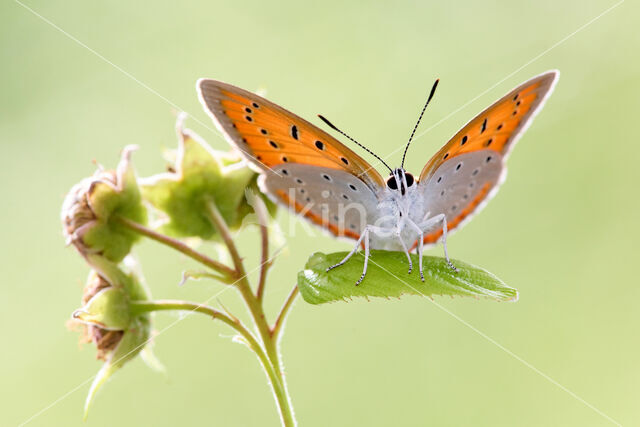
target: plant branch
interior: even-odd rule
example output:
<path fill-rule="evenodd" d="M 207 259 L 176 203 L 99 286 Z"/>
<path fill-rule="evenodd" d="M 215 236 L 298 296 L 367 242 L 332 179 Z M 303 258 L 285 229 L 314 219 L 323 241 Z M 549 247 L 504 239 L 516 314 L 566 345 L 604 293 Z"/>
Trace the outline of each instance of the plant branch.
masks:
<path fill-rule="evenodd" d="M 295 422 L 278 354 L 276 341 L 272 337 L 271 330 L 265 316 L 261 300 L 253 292 L 244 269 L 242 260 L 233 241 L 231 234 L 225 221 L 214 203 L 210 201 L 207 205 L 210 220 L 220 234 L 232 258 L 238 279 L 235 284 L 251 315 L 260 336 L 269 364 L 270 369 L 272 369 L 275 380 L 270 379 L 279 408 L 282 423 L 286 426 L 294 426 Z M 260 268 L 264 269 L 271 260 L 262 261 Z"/>
<path fill-rule="evenodd" d="M 266 284 L 266 279 L 268 271 L 272 264 L 269 260 L 269 246 L 268 213 L 265 204 L 261 198 L 252 193 L 250 198 L 250 202 L 258 219 L 261 237 L 261 266 L 258 286 L 256 292 L 256 298 L 260 301 L 262 301 L 264 292 L 264 288 Z"/>
<path fill-rule="evenodd" d="M 271 334 L 274 340 L 278 340 L 278 336 L 282 329 L 287 316 L 290 309 L 293 303 L 299 292 L 297 285 L 294 286 L 289 295 L 285 301 L 281 309 L 276 321 L 271 329 Z"/>
<path fill-rule="evenodd" d="M 231 283 L 237 276 L 236 272 L 227 266 L 199 252 L 182 242 L 162 234 L 135 222 L 123 217 L 116 217 L 116 220 L 123 226 L 144 236 L 173 248 L 217 272 L 221 274 L 226 278 L 225 283 Z"/>
<path fill-rule="evenodd" d="M 246 338 L 257 342 L 249 330 L 239 321 L 230 317 L 230 316 L 209 306 L 201 304 L 179 300 L 155 300 L 153 301 L 130 301 L 132 311 L 136 314 L 155 311 L 160 311 L 177 310 L 201 313 L 209 316 L 216 320 L 221 321 L 234 329 Z"/>
<path fill-rule="evenodd" d="M 183 285 L 190 279 L 195 280 L 199 280 L 203 278 L 206 278 L 231 284 L 231 282 L 228 282 L 226 278 L 217 274 L 206 272 L 208 271 L 193 271 L 187 270 L 183 271 L 181 280 L 179 286 Z"/>
<path fill-rule="evenodd" d="M 230 231 L 224 219 L 213 201 L 208 201 L 207 206 L 210 219 L 222 238 L 231 256 L 237 276 L 242 277 L 246 276 L 242 259 L 239 254 Z"/>
<path fill-rule="evenodd" d="M 215 320 L 219 320 L 226 324 L 238 332 L 244 339 L 248 347 L 255 353 L 264 369 L 274 393 L 280 412 L 281 420 L 285 426 L 295 426 L 288 396 L 281 377 L 262 347 L 252 333 L 237 319 L 231 317 L 226 314 L 208 306 L 196 303 L 177 300 L 156 300 L 154 301 L 132 301 L 131 306 L 133 311 L 139 313 L 158 311 L 179 311 L 197 312 L 209 316 Z"/>
<path fill-rule="evenodd" d="M 271 336 L 261 302 L 256 297 L 252 291 L 240 256 L 224 219 L 213 202 L 207 204 L 210 219 L 220 234 L 231 255 L 236 271 L 238 278 L 236 285 L 244 300 L 260 333 L 264 345 L 267 347 L 267 342 Z"/>

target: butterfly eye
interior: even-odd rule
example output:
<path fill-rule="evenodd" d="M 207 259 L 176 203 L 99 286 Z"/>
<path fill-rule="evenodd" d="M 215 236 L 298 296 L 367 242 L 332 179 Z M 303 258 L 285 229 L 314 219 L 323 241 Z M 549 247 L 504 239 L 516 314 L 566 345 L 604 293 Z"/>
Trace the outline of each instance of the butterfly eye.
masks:
<path fill-rule="evenodd" d="M 387 184 L 388 187 L 393 190 L 397 190 L 398 188 L 397 183 L 395 177 L 394 178 L 393 176 L 388 179 Z"/>
<path fill-rule="evenodd" d="M 405 173 L 406 183 L 407 181 L 407 187 L 411 187 L 412 186 L 414 182 L 414 178 L 411 174 L 407 173 Z"/>

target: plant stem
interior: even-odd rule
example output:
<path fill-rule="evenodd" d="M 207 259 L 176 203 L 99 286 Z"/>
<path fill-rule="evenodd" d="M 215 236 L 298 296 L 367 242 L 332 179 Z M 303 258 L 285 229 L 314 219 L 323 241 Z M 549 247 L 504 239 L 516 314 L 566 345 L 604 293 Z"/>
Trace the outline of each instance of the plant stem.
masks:
<path fill-rule="evenodd" d="M 236 330 L 245 340 L 247 344 L 256 354 L 269 380 L 278 408 L 282 424 L 287 427 L 296 425 L 278 351 L 278 333 L 297 293 L 297 287 L 293 290 L 284 304 L 273 329 L 269 327 L 262 305 L 262 299 L 266 278 L 266 271 L 272 262 L 268 258 L 268 231 L 261 215 L 257 212 L 260 219 L 262 247 L 260 281 L 255 295 L 252 290 L 242 260 L 226 223 L 214 203 L 210 202 L 208 206 L 209 218 L 217 229 L 231 256 L 234 268 L 229 267 L 197 251 L 180 241 L 157 232 L 126 218 L 121 217 L 115 218 L 119 223 L 131 230 L 173 248 L 208 267 L 223 276 L 218 278 L 225 283 L 235 285 L 244 300 L 259 333 L 260 341 L 236 318 L 205 305 L 177 300 L 137 301 L 132 302 L 132 307 L 139 312 L 171 310 L 181 310 L 197 312 L 219 320 Z M 255 211 L 261 211 L 258 206 Z"/>
<path fill-rule="evenodd" d="M 236 272 L 227 266 L 197 251 L 180 241 L 167 236 L 150 229 L 142 225 L 123 217 L 117 217 L 116 219 L 119 223 L 132 230 L 153 240 L 157 241 L 173 248 L 212 269 L 227 278 L 226 282 L 229 283 L 236 277 Z"/>
<path fill-rule="evenodd" d="M 253 341 L 257 342 L 249 330 L 239 321 L 230 317 L 226 314 L 211 307 L 201 304 L 179 300 L 156 300 L 152 301 L 131 301 L 130 303 L 133 313 L 137 314 L 142 313 L 156 311 L 178 310 L 196 312 L 207 315 L 226 324 L 234 329 L 249 341 Z"/>
<path fill-rule="evenodd" d="M 270 337 L 270 330 L 261 303 L 252 292 L 249 282 L 246 276 L 242 260 L 233 241 L 231 234 L 223 218 L 214 203 L 209 203 L 208 208 L 211 220 L 213 224 L 217 229 L 225 244 L 232 258 L 237 274 L 239 277 L 236 285 L 242 297 L 246 304 L 266 347 L 266 343 Z M 270 354 L 268 348 L 266 353 Z M 264 269 L 264 264 L 260 266 Z"/>
<path fill-rule="evenodd" d="M 233 237 L 224 219 L 217 208 L 214 202 L 210 201 L 207 205 L 209 216 L 210 219 L 218 231 L 229 252 L 235 269 L 236 275 L 245 278 L 246 274 L 242 259 L 233 241 Z"/>
<path fill-rule="evenodd" d="M 251 315 L 260 335 L 265 351 L 277 378 L 277 382 L 271 381 L 283 425 L 288 426 L 296 425 L 279 357 L 277 346 L 277 341 L 273 339 L 270 328 L 266 319 L 262 305 L 262 301 L 253 293 L 245 272 L 244 266 L 227 225 L 222 216 L 213 202 L 207 204 L 210 219 L 218 231 L 230 254 L 235 267 L 238 279 L 236 285 Z M 261 270 L 267 268 L 270 261 L 266 259 L 260 266 Z"/>
<path fill-rule="evenodd" d="M 289 311 L 293 303 L 299 292 L 297 285 L 294 286 L 288 297 L 285 301 L 278 316 L 276 321 L 271 329 L 271 334 L 274 340 L 278 340 L 278 336 L 282 329 L 284 322 Z"/>
<path fill-rule="evenodd" d="M 260 301 L 262 301 L 264 292 L 264 288 L 266 284 L 266 279 L 267 273 L 272 263 L 269 260 L 269 253 L 268 212 L 264 202 L 260 197 L 253 195 L 251 199 L 251 203 L 257 216 L 260 229 L 261 241 L 261 267 L 257 290 L 256 291 L 256 298 Z"/>
<path fill-rule="evenodd" d="M 294 426 L 295 422 L 292 416 L 292 412 L 286 391 L 282 385 L 281 379 L 276 372 L 262 347 L 251 332 L 237 319 L 231 317 L 211 307 L 201 304 L 178 300 L 156 300 L 154 301 L 132 301 L 130 304 L 134 313 L 141 313 L 157 311 L 175 311 L 177 310 L 200 313 L 209 316 L 215 320 L 219 320 L 226 324 L 238 332 L 246 341 L 247 346 L 254 351 L 267 375 L 279 408 L 281 412 L 281 418 L 285 426 Z"/>

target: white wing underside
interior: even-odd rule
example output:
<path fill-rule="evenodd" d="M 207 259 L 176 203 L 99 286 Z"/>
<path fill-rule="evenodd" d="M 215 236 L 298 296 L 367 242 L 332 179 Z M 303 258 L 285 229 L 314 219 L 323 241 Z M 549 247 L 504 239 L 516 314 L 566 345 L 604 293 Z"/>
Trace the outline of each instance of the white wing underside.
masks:
<path fill-rule="evenodd" d="M 418 183 L 418 189 L 424 201 L 425 213 L 429 211 L 429 218 L 439 214 L 445 214 L 448 223 L 453 225 L 458 217 L 465 215 L 458 224 L 451 228 L 457 231 L 476 214 L 483 209 L 486 204 L 496 193 L 506 174 L 506 168 L 501 154 L 492 150 L 481 150 L 460 155 L 450 161 L 443 163 L 427 181 Z M 471 203 L 478 198 L 482 198 L 476 203 Z M 463 209 L 470 209 L 464 213 Z M 484 194 L 485 190 L 489 194 Z"/>
<path fill-rule="evenodd" d="M 376 210 L 378 200 L 373 190 L 357 177 L 347 172 L 334 169 L 292 163 L 285 165 L 280 165 L 274 168 L 275 173 L 266 174 L 261 181 L 261 185 L 267 194 L 275 195 L 274 200 L 279 203 L 293 209 L 311 222 L 324 228 L 335 234 L 355 238 L 360 235 Z"/>
<path fill-rule="evenodd" d="M 390 218 L 384 222 L 387 228 L 395 226 L 397 209 L 390 208 L 388 203 L 381 202 L 386 190 L 377 188 L 377 193 L 358 178 L 344 171 L 293 163 L 276 167 L 274 173 L 265 174 L 261 180 L 262 189 L 277 202 L 296 211 L 310 221 L 335 235 L 356 238 L 361 235 L 367 225 L 374 225 L 382 217 Z M 448 223 L 454 223 L 458 217 L 464 214 L 463 208 L 472 207 L 455 229 L 457 230 L 484 206 L 497 189 L 505 172 L 502 156 L 493 150 L 482 150 L 457 156 L 454 161 L 444 162 L 426 182 L 418 183 L 408 209 L 412 220 L 417 224 L 436 215 L 445 214 Z M 402 246 L 392 235 L 378 236 L 371 233 L 371 247 L 375 249 L 399 250 Z M 416 231 L 404 226 L 400 234 L 407 247 L 413 247 L 419 236 Z M 476 204 L 470 203 L 477 198 L 482 200 Z M 489 189 L 489 194 L 482 194 Z M 431 231 L 425 228 L 424 233 Z"/>

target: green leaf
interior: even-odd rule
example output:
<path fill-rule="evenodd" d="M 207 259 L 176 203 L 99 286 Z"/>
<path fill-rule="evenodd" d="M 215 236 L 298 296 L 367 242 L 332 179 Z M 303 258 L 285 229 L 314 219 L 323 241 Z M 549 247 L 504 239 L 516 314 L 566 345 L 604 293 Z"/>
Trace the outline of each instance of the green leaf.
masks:
<path fill-rule="evenodd" d="M 350 299 L 354 297 L 399 297 L 405 294 L 410 294 L 430 297 L 436 295 L 485 297 L 500 301 L 517 301 L 518 291 L 507 286 L 497 277 L 483 269 L 454 259 L 453 264 L 458 268 L 458 272 L 453 271 L 447 264 L 444 258 L 428 256 L 423 257 L 425 282 L 421 281 L 418 269 L 418 256 L 412 253 L 413 272 L 408 275 L 408 262 L 405 253 L 376 250 L 371 252 L 366 276 L 360 285 L 354 286 L 363 271 L 364 257 L 359 253 L 342 266 L 326 272 L 327 268 L 339 262 L 346 256 L 347 252 L 341 252 L 329 254 L 315 253 L 308 260 L 304 270 L 298 273 L 298 286 L 304 300 L 311 304 L 317 304 Z"/>

